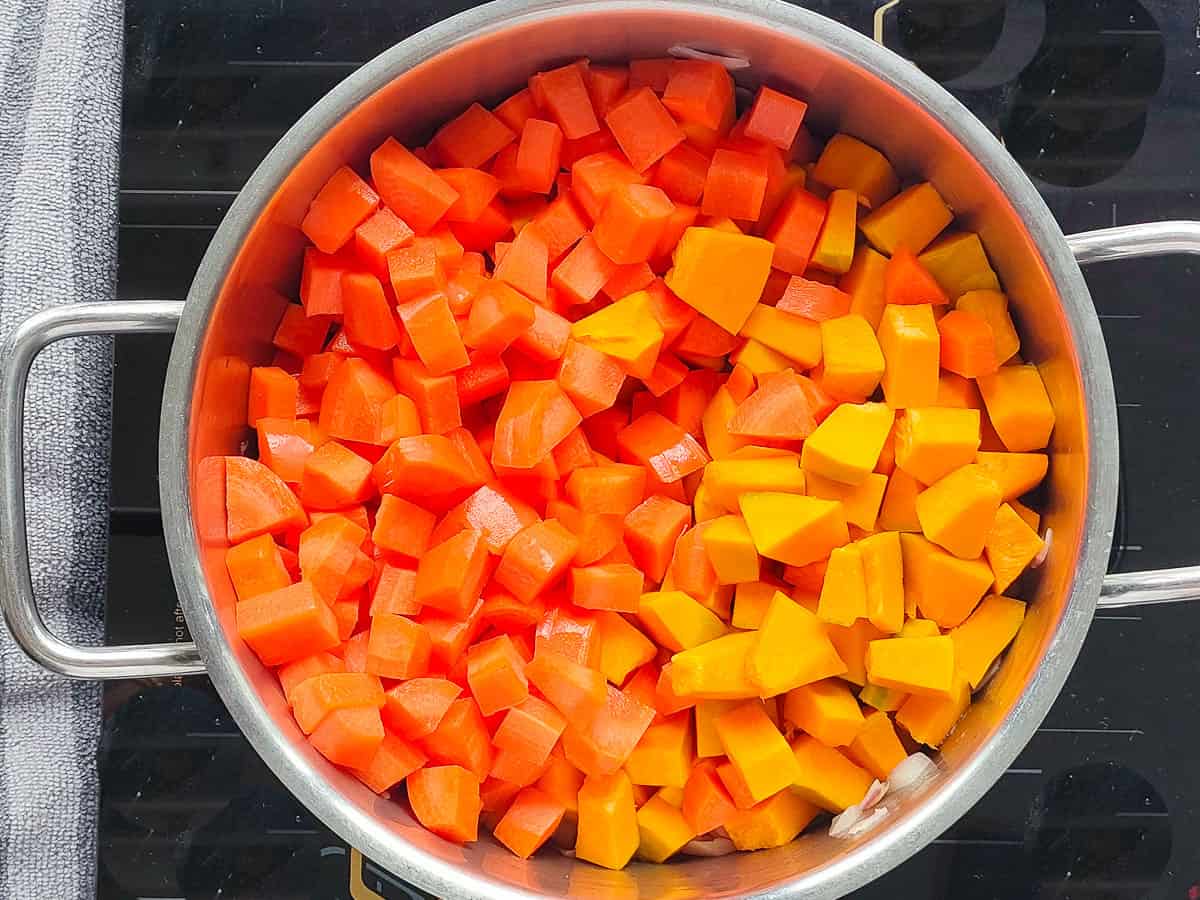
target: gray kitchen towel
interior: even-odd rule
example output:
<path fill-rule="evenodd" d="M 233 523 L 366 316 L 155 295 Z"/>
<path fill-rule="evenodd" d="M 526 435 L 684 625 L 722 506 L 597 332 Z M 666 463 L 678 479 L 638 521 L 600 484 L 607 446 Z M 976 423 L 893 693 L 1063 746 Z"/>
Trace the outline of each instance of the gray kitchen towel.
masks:
<path fill-rule="evenodd" d="M 115 286 L 123 21 L 122 0 L 0 0 L 0 338 L 35 310 L 64 303 L 112 299 Z M 100 686 L 75 682 L 45 672 L 25 658 L 0 623 L 0 900 L 68 900 L 95 896 L 97 796 L 96 754 L 100 727 Z M 104 338 L 58 343 L 36 362 L 26 405 L 26 496 L 35 592 L 48 627 L 67 640 L 93 644 L 102 638 L 102 599 L 105 582 L 111 371 L 111 346 Z"/>

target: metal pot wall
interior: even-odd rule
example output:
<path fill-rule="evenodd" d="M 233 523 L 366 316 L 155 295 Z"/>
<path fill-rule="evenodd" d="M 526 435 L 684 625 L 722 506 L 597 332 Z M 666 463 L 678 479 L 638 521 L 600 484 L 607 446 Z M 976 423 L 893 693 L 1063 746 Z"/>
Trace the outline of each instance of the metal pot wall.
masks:
<path fill-rule="evenodd" d="M 0 355 L 0 607 L 13 634 L 34 660 L 68 676 L 97 679 L 207 672 L 246 736 L 285 784 L 332 829 L 395 874 L 443 897 L 515 898 L 533 895 L 838 897 L 889 870 L 937 836 L 982 796 L 1030 739 L 1068 676 L 1096 608 L 1168 601 L 1200 594 L 1200 567 L 1105 577 L 1117 492 L 1117 419 L 1110 371 L 1100 327 L 1078 265 L 1123 257 L 1200 252 L 1200 222 L 1157 223 L 1064 237 L 1031 183 L 991 133 L 951 96 L 907 62 L 843 26 L 776 0 L 724 0 L 714 3 L 589 0 L 532 5 L 499 0 L 438 24 L 394 46 L 341 83 L 286 134 L 249 180 L 213 238 L 185 302 L 123 302 L 63 307 L 32 317 L 12 334 Z M 746 57 L 751 67 L 736 74 L 749 87 L 764 79 L 809 101 L 808 121 L 817 132 L 849 131 L 881 149 L 905 176 L 930 178 L 956 211 L 962 226 L 979 231 L 1016 312 L 1026 357 L 1040 366 L 1057 412 L 1044 522 L 1055 534 L 1023 627 L 1000 669 L 938 754 L 939 774 L 922 789 L 888 805 L 892 812 L 877 828 L 850 842 L 815 833 L 779 849 L 612 872 L 552 854 L 522 862 L 487 838 L 467 848 L 448 844 L 417 825 L 401 805 L 380 798 L 315 753 L 293 722 L 275 678 L 236 637 L 233 593 L 225 571 L 222 491 L 207 457 L 241 452 L 248 368 L 271 357 L 270 337 L 287 297 L 295 295 L 303 239 L 298 226 L 310 200 L 336 167 L 347 161 L 359 167 L 384 137 L 417 138 L 473 100 L 497 101 L 538 68 L 583 55 L 601 60 L 663 55 L 676 44 Z M 33 358 L 47 343 L 73 335 L 176 330 L 163 405 L 159 463 L 162 512 L 176 585 L 195 644 L 90 648 L 67 645 L 47 631 L 33 603 L 25 535 L 21 441 L 25 381 Z"/>

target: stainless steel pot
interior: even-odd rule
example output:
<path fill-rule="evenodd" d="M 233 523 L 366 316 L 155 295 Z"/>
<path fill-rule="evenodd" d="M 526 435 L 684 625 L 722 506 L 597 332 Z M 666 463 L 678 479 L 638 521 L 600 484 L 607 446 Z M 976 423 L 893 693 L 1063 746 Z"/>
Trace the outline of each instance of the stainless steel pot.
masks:
<path fill-rule="evenodd" d="M 334 831 L 395 874 L 443 897 L 517 898 L 534 895 L 838 897 L 896 866 L 955 822 L 996 781 L 1038 727 L 1070 671 L 1097 606 L 1124 606 L 1177 600 L 1200 594 L 1200 567 L 1105 577 L 1117 492 L 1117 419 L 1105 342 L 1078 264 L 1170 253 L 1200 253 L 1200 222 L 1172 222 L 1108 229 L 1065 238 L 1031 183 L 990 132 L 949 94 L 907 62 L 841 25 L 776 0 L 722 0 L 716 3 L 585 0 L 535 5 L 499 0 L 438 24 L 394 46 L 341 83 L 284 136 L 247 183 L 212 240 L 185 302 L 122 302 L 61 307 L 30 318 L 12 334 L 0 355 L 0 600 L 7 625 L 30 656 L 48 668 L 72 677 L 99 679 L 207 672 L 246 736 L 285 784 Z M 249 366 L 269 359 L 271 334 L 287 296 L 294 296 L 303 239 L 297 227 L 315 190 L 345 160 L 360 165 L 387 134 L 415 138 L 474 99 L 499 99 L 536 68 L 582 55 L 611 59 L 662 55 L 676 43 L 743 56 L 752 64 L 738 79 L 787 87 L 810 102 L 808 119 L 818 131 L 846 130 L 881 148 L 904 175 L 932 179 L 967 227 L 979 231 L 1018 315 L 1026 357 L 1039 364 L 1057 411 L 1045 520 L 1055 538 L 1022 629 L 1001 668 L 939 754 L 940 774 L 921 792 L 899 803 L 877 829 L 851 842 L 813 834 L 780 849 L 611 872 L 551 854 L 522 862 L 487 838 L 465 849 L 442 841 L 414 823 L 402 805 L 381 799 L 314 753 L 292 720 L 275 678 L 235 636 L 233 595 L 223 564 L 223 512 L 205 458 L 239 452 L 245 436 L 243 409 Z M 162 512 L 174 577 L 194 643 L 93 648 L 68 645 L 47 631 L 33 603 L 26 546 L 21 443 L 25 381 L 33 358 L 48 343 L 74 335 L 176 330 L 162 410 L 159 463 Z"/>

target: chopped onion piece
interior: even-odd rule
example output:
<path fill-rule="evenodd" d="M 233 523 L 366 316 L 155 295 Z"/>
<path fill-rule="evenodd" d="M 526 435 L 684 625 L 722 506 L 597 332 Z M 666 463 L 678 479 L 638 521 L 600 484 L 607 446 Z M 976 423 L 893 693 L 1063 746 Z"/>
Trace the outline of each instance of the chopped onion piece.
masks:
<path fill-rule="evenodd" d="M 1043 539 L 1043 545 L 1041 549 L 1031 562 L 1029 567 L 1035 569 L 1041 566 L 1044 562 L 1050 550 L 1052 544 L 1053 534 L 1052 528 L 1047 527 Z"/>
<path fill-rule="evenodd" d="M 870 830 L 878 825 L 889 813 L 887 807 L 880 806 L 875 808 L 870 814 L 861 819 L 848 829 L 845 836 L 849 838 L 856 837 Z"/>
<path fill-rule="evenodd" d="M 717 63 L 732 71 L 748 68 L 751 63 L 747 58 L 738 56 L 729 56 L 707 52 L 685 45 L 673 45 L 668 52 L 672 57 L 701 60 Z"/>
<path fill-rule="evenodd" d="M 829 829 L 829 836 L 833 838 L 839 838 L 847 836 L 850 830 L 863 818 L 864 812 L 860 804 L 856 804 L 849 807 L 841 813 L 832 819 Z"/>
<path fill-rule="evenodd" d="M 719 837 L 708 839 L 694 839 L 683 846 L 680 850 L 682 854 L 701 857 L 715 857 L 724 856 L 737 851 L 730 839 Z"/>
<path fill-rule="evenodd" d="M 894 767 L 888 778 L 889 788 L 894 791 L 901 791 L 925 781 L 932 777 L 938 771 L 937 766 L 927 755 L 918 752 L 909 756 Z"/>
<path fill-rule="evenodd" d="M 888 793 L 889 785 L 887 782 L 881 782 L 875 779 L 859 804 L 863 810 L 870 810 L 876 806 L 884 797 Z"/>

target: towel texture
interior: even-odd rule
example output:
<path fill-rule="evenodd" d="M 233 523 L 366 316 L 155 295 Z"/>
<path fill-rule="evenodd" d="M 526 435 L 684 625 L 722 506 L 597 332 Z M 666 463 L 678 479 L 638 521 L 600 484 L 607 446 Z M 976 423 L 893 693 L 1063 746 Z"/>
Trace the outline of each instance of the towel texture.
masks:
<path fill-rule="evenodd" d="M 112 299 L 115 284 L 123 13 L 121 0 L 4 0 L 0 17 L 0 338 L 35 310 L 64 303 Z M 95 895 L 97 790 L 96 753 L 100 727 L 100 687 L 51 675 L 27 660 L 0 624 L 0 898 L 91 898 Z M 105 339 L 59 343 L 41 356 L 33 371 L 26 409 L 26 494 L 34 586 L 44 618 L 53 631 L 74 642 L 95 643 L 101 639 L 106 553 L 111 370 L 111 346 Z"/>

